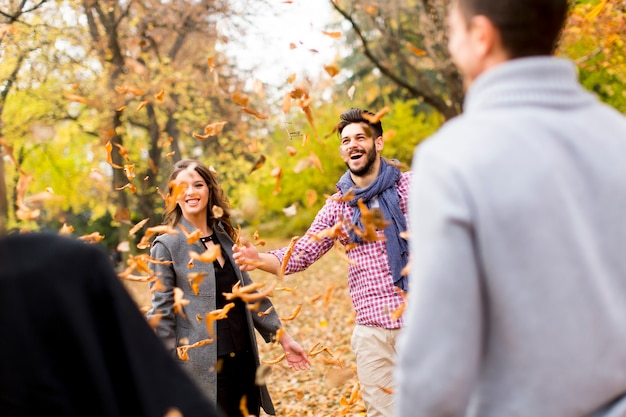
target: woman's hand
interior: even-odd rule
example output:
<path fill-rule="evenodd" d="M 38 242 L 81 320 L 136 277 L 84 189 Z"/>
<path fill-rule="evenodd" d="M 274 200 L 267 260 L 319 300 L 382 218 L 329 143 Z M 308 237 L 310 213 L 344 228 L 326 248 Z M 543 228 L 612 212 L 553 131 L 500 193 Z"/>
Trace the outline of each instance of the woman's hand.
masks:
<path fill-rule="evenodd" d="M 304 349 L 296 342 L 295 342 L 287 332 L 284 332 L 279 341 L 286 355 L 286 359 L 289 367 L 295 370 L 310 370 L 310 364 L 306 353 Z"/>

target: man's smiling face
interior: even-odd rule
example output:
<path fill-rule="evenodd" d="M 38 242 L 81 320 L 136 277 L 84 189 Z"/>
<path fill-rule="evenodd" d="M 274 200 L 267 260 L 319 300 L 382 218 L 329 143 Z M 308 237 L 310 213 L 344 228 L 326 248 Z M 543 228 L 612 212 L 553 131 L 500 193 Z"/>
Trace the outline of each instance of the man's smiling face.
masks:
<path fill-rule="evenodd" d="M 340 150 L 341 156 L 351 173 L 356 176 L 364 176 L 371 172 L 379 155 L 380 149 L 382 149 L 382 138 L 373 138 L 371 130 L 365 123 L 353 123 L 344 127 L 341 133 L 341 139 Z"/>

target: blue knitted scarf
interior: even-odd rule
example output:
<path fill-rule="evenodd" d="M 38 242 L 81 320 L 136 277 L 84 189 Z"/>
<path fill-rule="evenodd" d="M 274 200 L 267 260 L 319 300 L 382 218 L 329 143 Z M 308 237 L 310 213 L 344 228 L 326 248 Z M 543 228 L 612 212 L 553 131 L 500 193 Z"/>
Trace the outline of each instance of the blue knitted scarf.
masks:
<path fill-rule="evenodd" d="M 354 198 L 346 203 L 354 208 L 352 223 L 362 229 L 361 212 L 358 206 L 358 202 L 361 198 L 369 210 L 374 197 L 378 197 L 379 205 L 385 219 L 391 223 L 384 230 L 386 241 L 386 247 L 395 285 L 407 292 L 407 277 L 402 275 L 402 269 L 407 265 L 409 250 L 407 241 L 400 237 L 400 233 L 406 231 L 407 226 L 405 217 L 400 208 L 398 193 L 395 186 L 401 174 L 400 169 L 387 163 L 382 158 L 379 175 L 374 182 L 365 188 L 356 188 L 348 169 L 335 186 L 346 196 L 352 188 L 354 192 Z M 362 239 L 351 229 L 350 234 L 351 241 L 362 243 Z"/>

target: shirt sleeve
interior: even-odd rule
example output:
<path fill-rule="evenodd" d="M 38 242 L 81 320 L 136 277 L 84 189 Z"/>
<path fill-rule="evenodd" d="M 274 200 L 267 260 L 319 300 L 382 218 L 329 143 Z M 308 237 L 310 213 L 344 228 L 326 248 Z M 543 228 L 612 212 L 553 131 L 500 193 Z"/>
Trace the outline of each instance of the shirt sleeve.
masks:
<path fill-rule="evenodd" d="M 413 170 L 409 201 L 410 247 L 412 258 L 412 265 L 410 271 L 410 296 L 407 302 L 406 326 L 399 338 L 399 358 L 396 370 L 397 401 L 394 405 L 397 417 L 425 417 L 464 416 L 477 375 L 482 347 L 482 321 L 481 292 L 471 219 L 471 206 L 459 175 L 424 144 L 415 150 Z"/>
<path fill-rule="evenodd" d="M 320 209 L 311 225 L 305 234 L 295 244 L 287 262 L 285 274 L 291 274 L 297 272 L 303 271 L 320 258 L 332 248 L 334 244 L 333 238 L 329 237 L 319 238 L 315 236 L 319 233 L 334 226 L 340 221 L 339 210 L 339 204 L 331 198 L 327 200 L 324 206 Z M 281 264 L 287 254 L 287 247 L 267 252 L 276 256 Z M 344 225 L 342 229 L 343 233 L 347 235 L 347 230 Z"/>

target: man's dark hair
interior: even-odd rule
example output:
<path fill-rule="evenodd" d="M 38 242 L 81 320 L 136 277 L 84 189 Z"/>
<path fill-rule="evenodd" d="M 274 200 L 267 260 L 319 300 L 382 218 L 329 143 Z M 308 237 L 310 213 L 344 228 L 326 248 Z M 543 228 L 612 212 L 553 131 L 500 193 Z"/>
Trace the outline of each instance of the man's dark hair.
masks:
<path fill-rule="evenodd" d="M 468 23 L 473 16 L 483 15 L 493 22 L 500 32 L 503 46 L 507 51 L 510 59 L 540 55 L 551 55 L 554 51 L 568 12 L 568 0 L 454 0 L 458 3 L 459 9 Z"/>
<path fill-rule="evenodd" d="M 383 131 L 382 124 L 380 121 L 373 123 L 368 120 L 375 116 L 375 114 L 367 110 L 360 109 L 356 108 L 351 108 L 340 115 L 340 121 L 337 126 L 338 134 L 340 137 L 344 128 L 348 125 L 354 123 L 363 123 L 369 126 L 372 131 L 372 136 L 375 140 L 378 137 L 383 135 Z M 365 113 L 366 117 L 363 117 Z"/>

